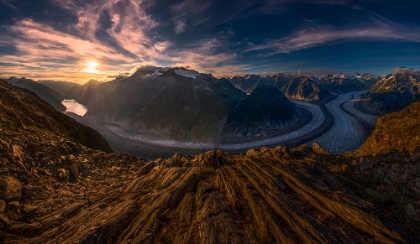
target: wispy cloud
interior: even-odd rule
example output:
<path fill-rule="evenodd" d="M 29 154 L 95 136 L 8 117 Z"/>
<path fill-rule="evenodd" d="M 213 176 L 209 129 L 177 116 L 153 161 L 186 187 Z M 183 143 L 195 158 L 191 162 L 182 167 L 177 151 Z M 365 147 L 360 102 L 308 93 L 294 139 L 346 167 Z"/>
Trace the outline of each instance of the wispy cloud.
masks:
<path fill-rule="evenodd" d="M 10 0 L 0 0 L 0 4 L 3 4 L 15 10 L 18 10 L 11 2 Z"/>
<path fill-rule="evenodd" d="M 174 29 L 175 33 L 179 34 L 180 33 L 184 32 L 186 28 L 186 26 L 185 21 L 181 20 L 177 20 L 175 24 L 175 28 Z"/>
<path fill-rule="evenodd" d="M 170 12 L 172 16 L 172 20 L 174 27 L 175 33 L 180 34 L 188 29 L 189 25 L 193 26 L 205 23 L 210 18 L 204 13 L 212 4 L 212 2 L 206 1 L 189 0 L 185 0 L 170 7 Z"/>
<path fill-rule="evenodd" d="M 398 25 L 393 26 L 384 24 L 368 27 L 339 28 L 330 26 L 324 26 L 312 27 L 294 32 L 282 38 L 274 40 L 270 40 L 264 43 L 255 45 L 253 44 L 243 52 L 248 52 L 260 50 L 267 50 L 270 52 L 266 55 L 272 55 L 280 53 L 288 53 L 299 50 L 323 45 L 340 40 L 357 39 L 363 39 L 364 41 L 371 40 L 393 40 L 413 42 L 420 42 L 420 28 L 407 27 Z"/>

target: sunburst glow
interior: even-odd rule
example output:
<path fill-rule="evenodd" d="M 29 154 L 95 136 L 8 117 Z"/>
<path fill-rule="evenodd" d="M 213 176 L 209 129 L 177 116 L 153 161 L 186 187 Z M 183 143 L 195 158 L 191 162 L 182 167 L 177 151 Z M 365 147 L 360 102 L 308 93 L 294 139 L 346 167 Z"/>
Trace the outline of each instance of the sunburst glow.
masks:
<path fill-rule="evenodd" d="M 89 73 L 93 73 L 97 74 L 98 72 L 99 71 L 95 68 L 100 64 L 98 63 L 93 61 L 89 61 L 88 64 L 87 68 L 84 69 L 84 72 Z"/>

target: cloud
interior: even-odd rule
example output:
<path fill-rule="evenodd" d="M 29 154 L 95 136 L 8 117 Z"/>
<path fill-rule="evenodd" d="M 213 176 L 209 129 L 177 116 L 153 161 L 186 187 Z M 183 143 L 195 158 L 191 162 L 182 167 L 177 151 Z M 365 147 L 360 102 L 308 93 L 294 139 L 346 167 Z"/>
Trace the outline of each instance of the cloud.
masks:
<path fill-rule="evenodd" d="M 211 18 L 204 12 L 214 3 L 207 1 L 185 0 L 179 3 L 175 4 L 170 7 L 171 18 L 174 26 L 174 30 L 177 35 L 187 30 L 188 27 L 187 22 L 194 26 L 202 24 L 207 22 Z"/>
<path fill-rule="evenodd" d="M 0 4 L 3 4 L 15 10 L 18 10 L 14 5 L 10 3 L 10 0 L 0 0 Z"/>
<path fill-rule="evenodd" d="M 177 22 L 175 24 L 175 30 L 174 28 L 175 33 L 179 34 L 185 31 L 186 27 L 186 26 L 185 22 L 181 20 L 177 20 Z"/>
<path fill-rule="evenodd" d="M 52 27 L 35 22 L 29 19 L 24 19 L 6 29 L 14 35 L 0 37 L 0 42 L 6 42 L 14 47 L 16 54 L 3 55 L 1 62 L 12 64 L 16 66 L 42 70 L 63 69 L 67 70 L 72 68 L 73 72 L 81 71 L 85 66 L 85 60 L 92 59 L 101 61 L 101 67 L 110 68 L 106 66 L 107 61 L 119 62 L 123 63 L 130 62 L 134 62 L 135 60 L 120 53 L 112 47 L 96 42 L 91 41 L 53 29 Z"/>
<path fill-rule="evenodd" d="M 1 63 L 11 66 L 0 74 L 5 76 L 9 74 L 27 76 L 33 78 L 55 78 L 75 80 L 91 78 L 104 79 L 108 76 L 112 76 L 122 71 L 126 71 L 122 65 L 143 62 L 156 63 L 155 59 L 162 59 L 166 57 L 161 53 L 166 51 L 172 44 L 168 41 L 155 41 L 144 33 L 159 24 L 145 13 L 140 7 L 141 1 L 117 1 L 105 0 L 100 3 L 88 4 L 75 0 L 63 1 L 53 0 L 58 5 L 76 14 L 78 21 L 64 29 L 59 30 L 49 25 L 33 21 L 32 19 L 23 19 L 4 29 L 7 34 L 0 36 L 0 43 L 12 51 L 8 54 L 2 55 Z M 87 74 L 82 71 L 86 68 L 86 60 L 93 60 L 99 63 L 101 69 L 99 74 Z M 108 38 L 97 37 L 97 33 L 102 30 L 103 25 L 101 16 L 108 16 L 112 25 L 104 31 Z"/>
<path fill-rule="evenodd" d="M 382 24 L 377 26 L 367 27 L 358 27 L 346 29 L 339 28 L 328 26 L 321 26 L 304 29 L 295 32 L 282 38 L 268 41 L 264 43 L 255 45 L 251 44 L 244 52 L 248 52 L 260 50 L 270 50 L 269 56 L 280 53 L 288 53 L 299 50 L 314 47 L 341 40 L 357 39 L 370 40 L 394 40 L 412 42 L 420 42 L 420 29 L 402 26 L 394 26 Z"/>

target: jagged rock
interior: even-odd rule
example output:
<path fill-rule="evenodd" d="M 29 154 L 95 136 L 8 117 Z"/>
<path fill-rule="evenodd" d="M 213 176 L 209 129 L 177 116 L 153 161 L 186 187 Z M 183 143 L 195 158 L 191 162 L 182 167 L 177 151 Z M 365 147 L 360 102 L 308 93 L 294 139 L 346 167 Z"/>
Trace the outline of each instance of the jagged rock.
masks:
<path fill-rule="evenodd" d="M 410 219 L 417 220 L 419 219 L 415 209 L 411 203 L 410 203 L 406 205 L 405 210 Z"/>
<path fill-rule="evenodd" d="M 87 177 L 89 174 L 89 165 L 87 161 L 82 161 L 82 163 L 81 161 L 79 165 L 80 167 L 80 171 L 83 177 Z"/>
<path fill-rule="evenodd" d="M 9 219 L 4 214 L 0 213 L 0 231 L 6 231 L 11 228 L 11 223 Z M 1 233 L 0 235 L 1 237 Z"/>
<path fill-rule="evenodd" d="M 20 203 L 17 201 L 12 201 L 7 204 L 5 209 L 5 213 L 9 218 L 13 220 L 17 220 L 19 219 L 21 215 L 20 208 Z"/>
<path fill-rule="evenodd" d="M 70 178 L 73 181 L 77 181 L 78 175 L 79 174 L 77 165 L 75 164 L 73 164 L 69 166 Z"/>
<path fill-rule="evenodd" d="M 8 176 L 4 177 L 0 177 L 0 197 L 6 201 L 7 202 L 15 200 L 20 200 L 22 192 L 22 185 L 20 181 L 12 177 Z"/>
<path fill-rule="evenodd" d="M 140 169 L 139 174 L 139 175 L 143 175 L 148 173 L 158 164 L 156 163 L 152 161 L 153 162 L 150 162 L 145 165 Z"/>
<path fill-rule="evenodd" d="M 360 167 L 361 171 L 366 171 L 371 169 L 378 163 L 376 162 L 368 161 L 364 161 L 361 165 Z"/>
<path fill-rule="evenodd" d="M 39 175 L 45 176 L 49 176 L 53 175 L 49 172 L 49 170 L 41 168 L 37 168 L 36 171 Z"/>
<path fill-rule="evenodd" d="M 415 183 L 416 187 L 420 188 L 420 177 L 419 177 L 415 179 Z"/>
<path fill-rule="evenodd" d="M 22 148 L 20 146 L 16 145 L 12 145 L 12 149 L 13 155 L 15 158 L 20 158 L 22 157 L 24 153 L 22 152 Z"/>
<path fill-rule="evenodd" d="M 318 144 L 317 143 L 313 143 L 312 146 L 313 151 L 318 154 L 325 155 L 332 155 L 326 151 Z"/>
<path fill-rule="evenodd" d="M 42 186 L 34 186 L 30 184 L 29 184 L 22 187 L 22 199 L 25 200 L 41 195 L 43 195 L 43 194 L 45 190 Z"/>
<path fill-rule="evenodd" d="M 58 178 L 59 181 L 67 181 L 69 180 L 69 176 L 67 170 L 66 170 L 62 168 L 61 168 L 57 170 Z"/>
<path fill-rule="evenodd" d="M 0 200 L 0 213 L 3 213 L 7 204 L 6 203 L 4 200 Z"/>
<path fill-rule="evenodd" d="M 20 211 L 22 215 L 23 218 L 30 218 L 34 215 L 38 208 L 38 206 L 31 205 L 27 204 L 25 204 L 21 207 Z"/>
<path fill-rule="evenodd" d="M 10 221 L 4 214 L 0 213 L 0 241 L 2 244 L 4 240 L 7 234 L 7 233 L 11 227 L 11 225 Z"/>
<path fill-rule="evenodd" d="M 43 225 L 38 222 L 34 222 L 34 223 L 27 224 L 29 223 L 24 223 L 12 224 L 12 225 L 9 231 L 10 231 L 11 234 L 14 234 L 26 237 L 33 237 L 40 233 L 43 229 Z"/>
<path fill-rule="evenodd" d="M 170 167 L 182 167 L 186 162 L 185 158 L 180 155 L 179 153 L 175 153 L 171 158 L 165 161 L 165 164 Z"/>
<path fill-rule="evenodd" d="M 199 155 L 197 159 L 199 166 L 204 167 L 208 167 L 216 169 L 221 167 L 223 165 L 227 164 L 228 162 L 226 159 L 227 154 L 219 150 L 212 150 L 203 154 Z"/>

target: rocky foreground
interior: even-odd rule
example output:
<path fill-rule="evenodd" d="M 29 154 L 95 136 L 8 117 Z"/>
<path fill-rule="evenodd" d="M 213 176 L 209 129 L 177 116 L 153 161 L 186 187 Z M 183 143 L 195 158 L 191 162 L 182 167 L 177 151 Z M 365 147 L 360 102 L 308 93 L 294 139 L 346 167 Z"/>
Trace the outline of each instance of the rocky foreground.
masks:
<path fill-rule="evenodd" d="M 184 156 L 177 154 L 170 158 L 147 161 L 128 155 L 110 152 L 100 135 L 57 112 L 33 94 L 0 81 L 0 239 L 5 243 L 283 243 L 287 242 L 306 243 L 318 242 L 323 243 L 411 243 L 419 241 L 420 178 L 419 149 L 402 152 L 395 151 L 381 156 L 332 156 L 315 144 L 312 149 L 304 145 L 295 149 L 281 148 L 250 150 L 244 155 L 232 155 L 219 151 L 212 151 L 196 156 Z"/>

